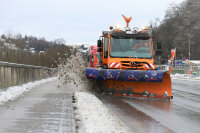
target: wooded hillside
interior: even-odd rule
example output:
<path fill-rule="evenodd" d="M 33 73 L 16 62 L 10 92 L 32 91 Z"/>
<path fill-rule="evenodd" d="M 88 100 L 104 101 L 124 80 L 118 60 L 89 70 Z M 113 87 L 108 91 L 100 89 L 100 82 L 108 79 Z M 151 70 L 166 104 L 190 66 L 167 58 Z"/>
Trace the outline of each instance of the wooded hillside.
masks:
<path fill-rule="evenodd" d="M 75 52 L 71 46 L 69 46 L 65 45 L 65 43 L 63 39 L 57 39 L 54 41 L 48 41 L 43 38 L 39 38 L 31 36 L 23 36 L 20 34 L 15 35 L 9 34 L 4 35 L 4 34 L 0 36 L 0 61 L 10 62 L 15 63 L 25 64 L 41 66 L 50 67 L 55 67 L 63 61 L 70 57 Z"/>
<path fill-rule="evenodd" d="M 160 40 L 162 43 L 162 48 L 163 46 L 162 53 L 162 63 L 165 63 L 167 60 L 171 49 L 176 47 L 177 54 L 176 55 L 177 59 L 182 59 L 180 58 L 185 57 L 189 59 L 189 45 L 190 43 L 191 59 L 192 60 L 200 60 L 200 1 L 198 0 L 187 0 L 185 1 L 179 5 L 171 5 L 169 9 L 166 12 L 165 19 L 161 21 L 160 22 L 158 18 L 155 22 L 152 23 L 153 33 L 155 40 Z"/>

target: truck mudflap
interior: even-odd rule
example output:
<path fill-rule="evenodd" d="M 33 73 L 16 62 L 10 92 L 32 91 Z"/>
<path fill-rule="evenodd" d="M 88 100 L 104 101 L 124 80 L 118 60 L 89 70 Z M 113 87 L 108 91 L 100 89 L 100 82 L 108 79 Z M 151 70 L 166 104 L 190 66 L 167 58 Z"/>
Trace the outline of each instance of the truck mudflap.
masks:
<path fill-rule="evenodd" d="M 150 70 L 146 71 L 142 70 L 124 70 L 108 69 L 88 68 L 86 70 L 86 74 L 88 79 L 98 80 L 101 90 L 102 90 L 107 93 L 110 93 L 117 96 L 124 96 L 132 98 L 145 99 L 170 99 L 172 98 L 171 93 L 171 80 L 170 75 L 167 71 L 157 70 Z"/>

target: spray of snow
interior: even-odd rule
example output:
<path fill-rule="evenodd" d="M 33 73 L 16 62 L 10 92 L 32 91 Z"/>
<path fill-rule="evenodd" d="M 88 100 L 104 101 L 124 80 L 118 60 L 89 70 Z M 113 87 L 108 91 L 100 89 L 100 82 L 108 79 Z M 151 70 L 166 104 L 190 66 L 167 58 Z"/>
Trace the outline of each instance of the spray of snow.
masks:
<path fill-rule="evenodd" d="M 54 78 L 50 78 L 39 80 L 40 81 L 31 82 L 17 86 L 10 87 L 5 90 L 6 91 L 1 91 L 0 94 L 0 104 L 2 104 L 8 101 L 10 101 L 14 100 L 22 95 L 26 92 L 27 92 L 34 87 L 40 85 L 40 84 L 55 80 L 56 79 L 57 79 L 55 76 Z"/>
<path fill-rule="evenodd" d="M 90 87 L 90 82 L 86 77 L 86 69 L 85 64 L 86 64 L 82 57 L 80 53 L 75 54 L 77 55 L 72 55 L 68 60 L 60 65 L 58 69 L 59 73 L 59 78 L 61 82 L 61 85 L 65 85 L 71 83 L 69 84 L 73 84 L 74 87 L 73 88 L 75 92 L 78 91 L 88 91 Z"/>
<path fill-rule="evenodd" d="M 74 96 L 77 101 L 75 104 L 76 109 L 75 112 L 75 117 L 81 119 L 81 121 L 78 121 L 77 123 L 78 127 L 79 125 L 78 132 L 83 133 L 127 133 L 131 132 L 112 112 L 95 96 L 91 94 L 84 92 L 76 92 Z"/>
<path fill-rule="evenodd" d="M 73 89 L 75 101 L 74 104 L 74 108 L 77 130 L 80 133 L 126 133 L 130 132 L 129 130 L 115 115 L 105 106 L 103 104 L 95 95 L 92 95 L 90 89 L 92 85 L 92 81 L 87 79 L 86 76 L 86 65 L 85 67 L 86 62 L 83 59 L 80 53 L 75 54 L 77 55 L 72 55 L 69 60 L 68 60 L 60 65 L 58 69 L 59 74 L 59 78 L 61 82 L 61 83 L 58 87 L 62 85 L 66 86 L 66 89 Z"/>

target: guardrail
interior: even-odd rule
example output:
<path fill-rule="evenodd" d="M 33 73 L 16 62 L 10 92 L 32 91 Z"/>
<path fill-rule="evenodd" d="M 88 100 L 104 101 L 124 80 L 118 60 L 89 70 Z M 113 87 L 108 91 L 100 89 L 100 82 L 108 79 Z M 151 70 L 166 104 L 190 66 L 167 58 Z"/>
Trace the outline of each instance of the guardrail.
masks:
<path fill-rule="evenodd" d="M 51 69 L 47 68 L 48 67 L 36 66 L 30 65 L 20 64 L 5 62 L 0 61 L 0 89 L 25 83 L 32 81 L 38 80 L 43 78 L 47 77 Z"/>

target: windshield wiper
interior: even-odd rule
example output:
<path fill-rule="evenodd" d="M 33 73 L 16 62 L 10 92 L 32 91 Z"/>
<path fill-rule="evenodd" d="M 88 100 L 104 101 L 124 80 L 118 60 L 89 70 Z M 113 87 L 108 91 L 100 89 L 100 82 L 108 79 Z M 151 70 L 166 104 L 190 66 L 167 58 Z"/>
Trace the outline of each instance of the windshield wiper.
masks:
<path fill-rule="evenodd" d="M 136 58 L 138 57 L 130 56 L 126 56 L 126 57 L 123 58 Z"/>
<path fill-rule="evenodd" d="M 139 57 L 137 58 L 144 59 L 151 59 L 153 57 Z"/>
<path fill-rule="evenodd" d="M 110 56 L 113 58 L 136 58 L 138 57 L 128 56 Z"/>
<path fill-rule="evenodd" d="M 144 59 L 151 59 L 153 57 L 139 57 L 127 56 L 122 57 L 120 56 L 110 56 L 113 58 L 133 58 L 137 59 L 135 58 Z"/>

